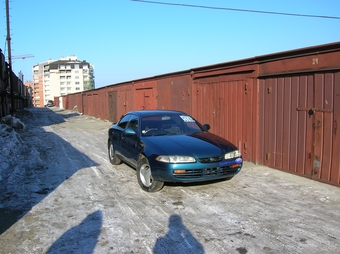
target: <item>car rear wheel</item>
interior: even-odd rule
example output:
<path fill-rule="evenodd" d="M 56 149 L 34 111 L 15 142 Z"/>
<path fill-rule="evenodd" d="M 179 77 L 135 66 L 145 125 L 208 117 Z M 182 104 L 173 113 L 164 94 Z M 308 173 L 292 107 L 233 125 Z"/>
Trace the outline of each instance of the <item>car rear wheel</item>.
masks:
<path fill-rule="evenodd" d="M 153 179 L 150 165 L 147 159 L 148 158 L 143 157 L 138 161 L 137 170 L 136 170 L 138 182 L 141 188 L 145 191 L 150 192 L 154 192 L 158 191 L 162 189 L 165 183 L 161 181 L 157 181 Z"/>
<path fill-rule="evenodd" d="M 108 148 L 108 152 L 110 163 L 114 165 L 117 165 L 121 163 L 121 161 L 117 156 L 115 152 L 114 146 L 113 145 L 111 141 L 109 141 Z"/>

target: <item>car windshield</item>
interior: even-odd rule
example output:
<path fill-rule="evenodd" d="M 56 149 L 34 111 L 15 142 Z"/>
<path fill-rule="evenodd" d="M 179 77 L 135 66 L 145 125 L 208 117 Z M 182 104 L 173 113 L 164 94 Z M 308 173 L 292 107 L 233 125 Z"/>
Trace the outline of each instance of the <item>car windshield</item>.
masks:
<path fill-rule="evenodd" d="M 141 122 L 141 132 L 143 136 L 155 136 L 166 135 L 187 134 L 191 134 L 196 132 L 200 132 L 204 131 L 203 127 L 198 123 L 191 117 L 187 115 L 183 114 L 161 114 L 157 115 L 151 115 L 142 117 Z"/>

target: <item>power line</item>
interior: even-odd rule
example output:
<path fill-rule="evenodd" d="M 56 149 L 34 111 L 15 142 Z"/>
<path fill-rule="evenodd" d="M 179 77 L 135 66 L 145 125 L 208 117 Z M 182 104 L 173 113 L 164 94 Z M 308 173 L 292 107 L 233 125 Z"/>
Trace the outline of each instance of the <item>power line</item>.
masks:
<path fill-rule="evenodd" d="M 291 13 L 279 12 L 263 11 L 255 10 L 239 9 L 235 8 L 215 7 L 210 6 L 194 5 L 186 4 L 174 3 L 160 2 L 156 1 L 138 0 L 132 0 L 130 1 L 138 2 L 154 4 L 167 5 L 185 7 L 199 8 L 206 9 L 220 10 L 229 11 L 248 12 L 252 13 L 267 14 L 276 15 L 295 16 L 299 17 L 316 18 L 335 19 L 340 20 L 340 17 L 332 16 L 315 15 L 301 14 Z"/>

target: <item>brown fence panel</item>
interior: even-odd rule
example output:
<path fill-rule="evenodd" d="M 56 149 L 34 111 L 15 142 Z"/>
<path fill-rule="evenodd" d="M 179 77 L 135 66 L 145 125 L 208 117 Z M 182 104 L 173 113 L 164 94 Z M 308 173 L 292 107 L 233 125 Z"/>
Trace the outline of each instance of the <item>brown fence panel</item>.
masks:
<path fill-rule="evenodd" d="M 66 109 L 70 109 L 69 104 L 69 96 L 71 95 L 67 95 L 63 97 L 63 107 Z"/>
<path fill-rule="evenodd" d="M 337 134 L 337 124 L 339 120 L 340 96 L 335 94 L 339 87 L 339 82 L 340 72 L 328 72 L 324 73 L 315 73 L 314 94 L 314 121 L 313 125 L 314 129 L 314 139 L 313 170 L 313 179 L 319 180 L 323 182 L 327 182 L 338 185 L 340 184 L 339 177 L 340 173 L 339 160 L 339 156 L 334 156 L 335 154 L 340 155 L 339 145 L 340 141 L 339 134 Z"/>
<path fill-rule="evenodd" d="M 75 109 L 75 107 L 77 108 L 78 112 L 83 113 L 82 108 L 82 94 L 80 93 L 75 93 L 77 94 L 72 94 L 68 95 L 69 101 L 68 107 L 70 108 L 67 108 L 71 110 Z"/>
<path fill-rule="evenodd" d="M 312 76 L 299 76 L 289 77 L 278 77 L 263 79 L 260 80 L 259 95 L 259 153 L 259 163 L 267 166 L 284 170 L 301 175 L 311 175 L 311 170 L 305 165 L 311 165 L 310 156 L 312 147 L 310 145 L 312 141 L 308 138 L 312 137 L 312 119 L 306 116 L 306 114 L 297 110 L 297 108 L 305 108 L 312 107 L 312 99 L 313 83 Z"/>
<path fill-rule="evenodd" d="M 339 185 L 339 156 L 334 156 L 334 154 L 340 154 L 339 146 L 340 140 L 337 131 L 337 124 L 339 117 L 340 97 L 336 95 L 336 90 L 339 89 L 339 85 L 336 81 L 340 76 L 339 72 L 322 72 L 318 73 L 306 74 L 261 79 L 259 89 L 259 163 L 271 167 L 279 169 L 321 181 Z"/>
<path fill-rule="evenodd" d="M 117 97 L 118 92 L 116 91 L 109 91 L 108 94 L 108 105 L 109 115 L 108 120 L 112 122 L 117 122 L 119 119 L 117 113 Z"/>
<path fill-rule="evenodd" d="M 89 115 L 88 112 L 89 114 L 88 107 L 88 98 L 87 100 L 88 96 L 87 93 L 83 93 L 82 96 L 83 108 L 83 112 L 85 115 Z"/>
<path fill-rule="evenodd" d="M 335 74 L 334 72 L 334 78 L 333 103 L 334 101 L 333 108 L 333 121 L 332 136 L 333 134 L 332 141 L 332 151 L 331 156 L 332 160 L 330 176 L 330 182 L 333 184 L 340 185 L 340 155 L 339 157 L 340 151 L 340 72 L 336 72 Z"/>
<path fill-rule="evenodd" d="M 108 120 L 109 118 L 108 98 L 107 90 L 108 89 L 101 89 L 98 91 L 99 93 L 98 101 L 96 103 L 96 109 L 99 110 L 98 117 L 103 120 Z"/>
<path fill-rule="evenodd" d="M 156 109 L 157 99 L 156 101 L 157 96 L 156 85 L 156 81 L 154 80 L 150 80 L 146 81 L 136 81 L 134 84 L 134 110 L 151 109 Z"/>
<path fill-rule="evenodd" d="M 96 117 L 95 104 L 96 100 L 98 96 L 99 95 L 95 92 L 91 92 L 93 91 L 87 93 L 88 112 L 88 115 Z"/>
<path fill-rule="evenodd" d="M 193 116 L 202 123 L 208 123 L 212 126 L 210 131 L 227 139 L 236 145 L 240 150 L 245 160 L 255 160 L 255 148 L 256 117 L 254 113 L 255 108 L 254 101 L 255 91 L 254 87 L 255 79 L 244 75 L 238 76 L 231 75 L 231 76 L 214 77 L 195 80 L 194 85 L 195 94 L 194 95 Z"/>
<path fill-rule="evenodd" d="M 161 78 L 157 80 L 157 108 L 162 109 L 177 110 L 182 111 L 188 114 L 192 114 L 192 79 L 190 74 L 180 74 L 177 76 L 173 75 L 166 77 Z"/>
<path fill-rule="evenodd" d="M 121 85 L 117 87 L 118 94 L 117 99 L 117 112 L 118 118 L 130 111 L 134 110 L 135 106 L 134 105 L 134 88 L 132 84 L 128 84 L 130 85 Z"/>

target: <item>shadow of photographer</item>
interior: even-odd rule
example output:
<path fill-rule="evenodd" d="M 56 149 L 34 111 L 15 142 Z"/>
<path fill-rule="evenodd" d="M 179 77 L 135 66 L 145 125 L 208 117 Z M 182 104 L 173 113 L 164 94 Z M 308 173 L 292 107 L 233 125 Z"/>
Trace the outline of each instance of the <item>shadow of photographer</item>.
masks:
<path fill-rule="evenodd" d="M 46 253 L 48 254 L 57 253 L 93 253 L 94 249 L 96 245 L 101 231 L 103 216 L 101 211 L 97 211 L 87 216 L 79 225 L 78 225 L 70 229 L 66 232 L 58 239 L 52 244 Z"/>
<path fill-rule="evenodd" d="M 182 218 L 178 215 L 171 215 L 169 218 L 169 222 L 168 226 L 169 230 L 165 236 L 158 238 L 153 249 L 154 254 L 175 253 L 185 253 L 202 254 L 204 253 L 204 249 L 201 243 L 199 243 L 196 239 L 185 226 L 182 221 Z"/>

